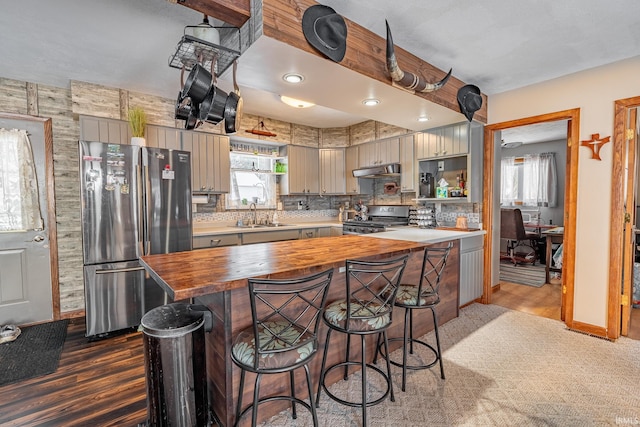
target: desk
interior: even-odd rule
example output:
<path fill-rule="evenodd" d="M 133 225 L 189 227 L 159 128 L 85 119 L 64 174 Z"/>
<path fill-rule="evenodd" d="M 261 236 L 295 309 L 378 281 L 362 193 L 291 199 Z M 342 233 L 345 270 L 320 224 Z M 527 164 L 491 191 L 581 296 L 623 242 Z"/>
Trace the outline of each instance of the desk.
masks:
<path fill-rule="evenodd" d="M 541 234 L 546 237 L 546 256 L 545 279 L 545 283 L 550 283 L 550 271 L 555 272 L 560 272 L 563 270 L 560 268 L 551 267 L 552 259 L 552 245 L 555 243 L 560 245 L 563 241 L 564 227 L 555 227 L 542 232 Z"/>

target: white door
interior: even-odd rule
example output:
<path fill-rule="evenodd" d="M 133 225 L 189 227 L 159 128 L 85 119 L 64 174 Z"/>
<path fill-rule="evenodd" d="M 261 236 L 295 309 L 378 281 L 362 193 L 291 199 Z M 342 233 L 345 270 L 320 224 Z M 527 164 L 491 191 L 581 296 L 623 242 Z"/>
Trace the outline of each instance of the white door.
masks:
<path fill-rule="evenodd" d="M 47 215 L 47 186 L 45 170 L 46 159 L 45 140 L 45 130 L 42 122 L 0 117 L 0 128 L 26 130 L 31 147 L 33 162 L 37 179 L 25 183 L 21 177 L 25 175 L 22 168 L 14 167 L 15 163 L 4 162 L 0 158 L 0 325 L 33 323 L 53 319 L 51 270 Z M 31 224 L 26 220 L 16 220 L 18 210 L 24 210 L 29 203 L 21 202 L 19 198 L 33 194 L 32 200 L 39 203 L 39 216 L 41 220 L 41 226 Z M 10 136 L 6 133 L 0 136 L 0 144 L 13 144 L 9 141 L 15 134 Z M 28 151 L 21 154 L 28 158 Z M 31 217 L 38 217 L 37 210 Z M 3 159 L 8 153 L 3 152 Z"/>

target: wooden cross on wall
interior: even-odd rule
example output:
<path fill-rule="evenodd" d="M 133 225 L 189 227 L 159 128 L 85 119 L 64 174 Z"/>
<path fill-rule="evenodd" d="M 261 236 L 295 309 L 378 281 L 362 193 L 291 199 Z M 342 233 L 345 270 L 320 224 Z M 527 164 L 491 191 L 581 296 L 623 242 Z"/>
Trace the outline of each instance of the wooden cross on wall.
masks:
<path fill-rule="evenodd" d="M 601 139 L 599 133 L 591 134 L 591 140 L 587 140 L 581 141 L 581 145 L 590 148 L 592 152 L 592 159 L 601 160 L 599 153 L 602 146 L 610 141 L 610 136 L 605 137 Z"/>

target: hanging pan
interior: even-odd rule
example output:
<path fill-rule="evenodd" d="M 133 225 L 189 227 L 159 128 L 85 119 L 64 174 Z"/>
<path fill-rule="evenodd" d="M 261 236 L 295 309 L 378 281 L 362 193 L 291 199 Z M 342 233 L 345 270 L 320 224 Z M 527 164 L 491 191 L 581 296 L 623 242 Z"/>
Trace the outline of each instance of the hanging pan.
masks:
<path fill-rule="evenodd" d="M 227 134 L 234 133 L 239 129 L 242 117 L 243 101 L 240 95 L 240 90 L 236 80 L 237 60 L 233 64 L 233 76 L 234 92 L 229 93 L 225 103 L 224 109 L 225 131 Z"/>
<path fill-rule="evenodd" d="M 215 125 L 224 119 L 225 106 L 225 101 L 228 95 L 213 84 L 211 87 L 207 95 L 200 105 L 199 119 Z"/>
<path fill-rule="evenodd" d="M 212 74 L 198 63 L 196 63 L 190 72 L 184 85 L 182 92 L 183 98 L 190 97 L 192 101 L 192 104 L 200 104 L 206 96 L 212 84 Z"/>

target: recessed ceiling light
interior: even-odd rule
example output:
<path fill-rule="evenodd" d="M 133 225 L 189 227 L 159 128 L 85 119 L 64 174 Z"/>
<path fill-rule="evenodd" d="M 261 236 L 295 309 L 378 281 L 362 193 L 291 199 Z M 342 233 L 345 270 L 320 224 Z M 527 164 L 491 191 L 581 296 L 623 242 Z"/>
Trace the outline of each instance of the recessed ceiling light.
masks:
<path fill-rule="evenodd" d="M 283 76 L 283 78 L 286 82 L 293 83 L 299 83 L 303 81 L 305 79 L 302 75 L 294 73 L 288 73 Z"/>
<path fill-rule="evenodd" d="M 309 102 L 300 100 L 285 96 L 280 96 L 281 101 L 286 104 L 293 107 L 298 108 L 306 108 L 314 106 L 316 104 Z"/>
<path fill-rule="evenodd" d="M 421 116 L 416 119 L 420 122 L 425 122 L 429 120 L 430 119 L 426 116 Z"/>
<path fill-rule="evenodd" d="M 363 104 L 368 106 L 372 106 L 376 105 L 380 103 L 381 102 L 377 99 L 369 98 L 371 99 L 366 99 L 362 101 Z"/>

